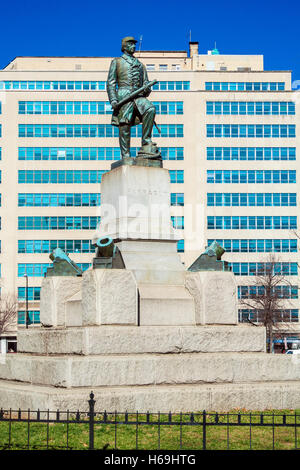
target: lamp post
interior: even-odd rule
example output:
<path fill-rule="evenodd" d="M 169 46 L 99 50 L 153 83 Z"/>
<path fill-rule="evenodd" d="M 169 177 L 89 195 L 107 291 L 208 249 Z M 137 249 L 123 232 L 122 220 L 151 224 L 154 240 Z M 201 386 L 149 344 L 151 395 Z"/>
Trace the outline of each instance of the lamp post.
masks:
<path fill-rule="evenodd" d="M 24 274 L 24 276 L 26 279 L 26 287 L 25 291 L 26 305 L 25 321 L 26 329 L 28 329 L 29 321 L 28 303 L 28 275 L 26 274 Z"/>

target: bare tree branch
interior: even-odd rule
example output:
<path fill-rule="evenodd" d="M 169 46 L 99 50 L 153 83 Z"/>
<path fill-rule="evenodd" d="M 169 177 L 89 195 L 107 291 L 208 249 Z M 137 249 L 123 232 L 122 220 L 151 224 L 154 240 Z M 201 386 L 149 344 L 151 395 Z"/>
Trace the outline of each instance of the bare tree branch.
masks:
<path fill-rule="evenodd" d="M 1 297 L 0 302 L 0 335 L 6 333 L 12 329 L 12 327 L 16 326 L 17 322 L 18 301 L 15 295 L 8 294 Z"/>
<path fill-rule="evenodd" d="M 286 300 L 291 298 L 291 282 L 279 271 L 278 267 L 280 262 L 274 254 L 270 254 L 268 259 L 256 274 L 253 279 L 253 283 L 250 289 L 250 285 L 245 293 L 241 292 L 240 305 L 246 307 L 246 309 L 253 310 L 257 315 L 258 322 L 263 324 L 266 328 L 268 341 L 267 348 L 268 352 L 272 352 L 274 330 L 280 322 L 281 326 L 284 319 L 284 307 L 286 304 Z M 248 318 L 248 321 L 253 324 L 255 323 Z"/>

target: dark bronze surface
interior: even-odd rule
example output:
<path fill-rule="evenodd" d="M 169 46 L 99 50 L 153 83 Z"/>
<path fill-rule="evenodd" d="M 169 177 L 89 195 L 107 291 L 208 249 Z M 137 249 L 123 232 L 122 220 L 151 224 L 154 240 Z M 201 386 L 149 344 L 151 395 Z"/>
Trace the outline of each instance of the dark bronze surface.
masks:
<path fill-rule="evenodd" d="M 151 83 L 148 78 L 147 72 L 145 67 L 139 60 L 134 57 L 135 48 L 136 41 L 131 37 L 127 37 L 122 40 L 122 49 L 123 55 L 112 60 L 109 71 L 107 82 L 107 91 L 110 103 L 113 109 L 112 121 L 112 125 L 119 127 L 119 142 L 122 159 L 131 159 L 130 154 L 130 130 L 132 126 L 142 123 L 142 146 L 136 159 L 143 158 L 154 158 L 162 160 L 160 153 L 155 143 L 153 143 L 151 138 L 155 115 L 156 111 L 154 105 L 147 98 L 151 92 Z M 119 102 L 124 103 L 120 107 Z"/>

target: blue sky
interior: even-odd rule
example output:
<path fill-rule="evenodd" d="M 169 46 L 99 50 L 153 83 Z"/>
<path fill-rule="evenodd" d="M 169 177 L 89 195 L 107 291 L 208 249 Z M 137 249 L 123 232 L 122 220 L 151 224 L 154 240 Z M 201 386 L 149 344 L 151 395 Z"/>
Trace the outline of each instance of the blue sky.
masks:
<path fill-rule="evenodd" d="M 125 35 L 143 36 L 142 50 L 184 50 L 188 49 L 189 33 L 191 29 L 193 41 L 199 41 L 200 53 L 204 53 L 213 48 L 215 41 L 221 54 L 263 54 L 265 58 L 265 69 L 274 70 L 293 70 L 293 80 L 300 80 L 300 57 L 298 40 L 300 5 L 298 1 L 258 0 L 239 1 L 165 0 L 130 1 L 76 0 L 45 1 L 41 0 L 16 0 L 12 2 L 2 1 L 0 33 L 1 44 L 0 53 L 0 68 L 4 67 L 16 56 L 115 56 L 120 54 L 120 39 Z"/>

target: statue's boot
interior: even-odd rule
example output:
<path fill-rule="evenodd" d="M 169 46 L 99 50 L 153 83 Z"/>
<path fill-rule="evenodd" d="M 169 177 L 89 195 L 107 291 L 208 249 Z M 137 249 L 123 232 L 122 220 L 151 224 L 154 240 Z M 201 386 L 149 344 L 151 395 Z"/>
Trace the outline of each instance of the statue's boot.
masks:
<path fill-rule="evenodd" d="M 148 144 L 144 145 L 140 148 L 138 153 L 138 157 L 149 158 L 161 158 L 161 155 L 156 143 L 151 142 Z"/>
<path fill-rule="evenodd" d="M 156 143 L 152 142 L 151 135 L 154 123 L 154 120 L 156 112 L 154 107 L 147 110 L 143 116 L 143 121 L 142 142 L 142 146 L 139 150 L 138 157 L 149 158 L 161 158 L 160 152 L 158 148 Z"/>

